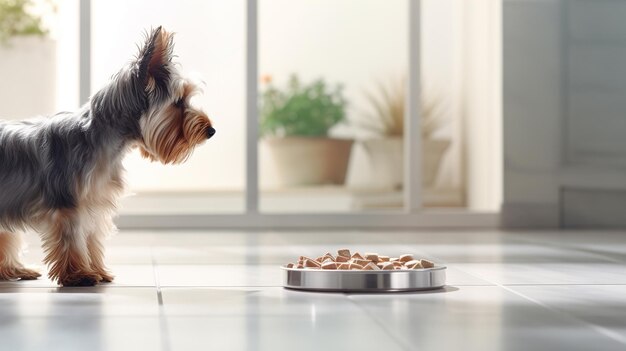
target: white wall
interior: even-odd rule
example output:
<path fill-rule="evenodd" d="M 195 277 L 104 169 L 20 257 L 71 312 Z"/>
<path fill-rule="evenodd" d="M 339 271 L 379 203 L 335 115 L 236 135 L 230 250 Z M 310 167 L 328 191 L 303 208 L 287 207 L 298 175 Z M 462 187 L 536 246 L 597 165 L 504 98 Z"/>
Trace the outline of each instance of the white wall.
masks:
<path fill-rule="evenodd" d="M 505 157 L 503 221 L 505 226 L 538 227 L 626 227 L 626 145 L 625 138 L 626 126 L 624 97 L 626 93 L 626 45 L 623 38 L 626 33 L 626 3 L 618 1 L 594 0 L 566 1 L 548 0 L 527 2 L 510 0 L 504 2 L 504 125 Z"/>
<path fill-rule="evenodd" d="M 49 29 L 49 34 L 44 38 L 32 37 L 19 39 L 8 47 L 0 47 L 0 76 L 3 80 L 0 90 L 0 119 L 23 119 L 41 115 L 48 115 L 61 111 L 72 111 L 78 107 L 78 2 L 70 1 L 64 1 L 56 2 L 56 12 L 51 11 L 51 3 L 44 0 L 36 0 L 34 7 L 29 9 L 32 13 L 42 17 L 44 28 Z"/>
<path fill-rule="evenodd" d="M 548 0 L 531 2 L 521 1 L 505 1 L 503 5 L 503 96 L 504 178 L 503 225 L 508 226 L 542 226 L 555 227 L 559 225 L 559 206 L 560 138 L 562 126 L 559 119 L 562 114 L 561 97 L 561 31 L 562 27 L 560 1 Z"/>
<path fill-rule="evenodd" d="M 0 86 L 0 119 L 19 120 L 54 113 L 55 109 L 55 93 L 56 59 L 55 54 L 56 46 L 54 41 L 50 38 L 32 37 L 17 37 L 10 40 L 6 43 L 0 43 L 0 75 L 1 79 Z"/>
<path fill-rule="evenodd" d="M 56 57 L 57 61 L 56 70 L 56 107 L 55 111 L 73 111 L 78 107 L 79 103 L 79 34 L 78 30 L 79 22 L 79 1 L 57 1 L 57 12 L 47 21 L 51 23 L 51 36 L 56 40 L 57 46 Z"/>

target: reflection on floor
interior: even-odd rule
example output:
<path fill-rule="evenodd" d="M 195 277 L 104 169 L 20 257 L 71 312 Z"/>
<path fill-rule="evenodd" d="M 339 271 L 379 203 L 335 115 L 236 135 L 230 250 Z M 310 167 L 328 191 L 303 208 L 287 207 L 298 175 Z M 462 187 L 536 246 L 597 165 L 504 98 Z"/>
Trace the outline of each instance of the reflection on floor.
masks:
<path fill-rule="evenodd" d="M 626 349 L 626 233 L 620 232 L 366 232 L 270 232 L 258 233 L 224 232 L 122 232 L 109 241 L 108 259 L 117 277 L 115 283 L 92 288 L 58 288 L 48 280 L 0 283 L 0 350 L 344 350 L 622 350 Z M 313 255 L 342 247 L 389 253 L 413 253 L 448 265 L 448 288 L 433 292 L 390 294 L 360 294 L 304 293 L 282 289 L 278 266 L 302 254 Z M 24 261 L 40 262 L 42 255 L 35 238 Z"/>

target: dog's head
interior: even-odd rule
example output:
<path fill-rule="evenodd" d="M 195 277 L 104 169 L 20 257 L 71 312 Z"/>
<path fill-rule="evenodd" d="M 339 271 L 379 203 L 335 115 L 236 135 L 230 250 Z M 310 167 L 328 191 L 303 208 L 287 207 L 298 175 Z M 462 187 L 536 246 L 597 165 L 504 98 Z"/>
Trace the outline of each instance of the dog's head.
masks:
<path fill-rule="evenodd" d="M 142 156 L 154 161 L 159 161 L 166 164 L 183 162 L 189 157 L 195 147 L 215 134 L 211 121 L 203 111 L 190 104 L 190 99 L 197 90 L 196 85 L 181 76 L 172 60 L 173 42 L 173 35 L 160 27 L 148 33 L 145 44 L 140 48 L 138 56 L 132 65 L 135 78 L 139 80 L 147 101 L 147 106 L 140 117 L 139 123 L 141 138 L 139 145 Z"/>

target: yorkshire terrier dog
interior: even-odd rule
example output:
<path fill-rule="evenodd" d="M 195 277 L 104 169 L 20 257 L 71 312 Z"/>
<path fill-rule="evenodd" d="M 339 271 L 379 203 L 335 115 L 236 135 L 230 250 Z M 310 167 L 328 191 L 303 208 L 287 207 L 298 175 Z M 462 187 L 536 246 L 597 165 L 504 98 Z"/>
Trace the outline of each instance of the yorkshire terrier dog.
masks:
<path fill-rule="evenodd" d="M 111 218 L 115 215 L 117 202 L 124 188 L 122 159 L 132 147 L 137 147 L 145 158 L 167 164 L 181 163 L 189 157 L 195 147 L 214 135 L 215 131 L 207 115 L 199 109 L 190 105 L 190 98 L 196 90 L 196 85 L 181 76 L 172 60 L 173 36 L 160 27 L 149 33 L 136 58 L 112 78 L 110 83 L 91 97 L 90 101 L 75 113 L 60 113 L 49 118 L 18 122 L 0 122 L 0 280 L 35 279 L 41 276 L 37 271 L 25 268 L 19 259 L 21 247 L 20 232 L 30 229 L 40 233 L 45 254 L 44 262 L 49 268 L 49 278 L 64 286 L 91 286 L 101 282 L 111 282 L 114 278 L 105 266 L 103 240 L 116 229 Z"/>

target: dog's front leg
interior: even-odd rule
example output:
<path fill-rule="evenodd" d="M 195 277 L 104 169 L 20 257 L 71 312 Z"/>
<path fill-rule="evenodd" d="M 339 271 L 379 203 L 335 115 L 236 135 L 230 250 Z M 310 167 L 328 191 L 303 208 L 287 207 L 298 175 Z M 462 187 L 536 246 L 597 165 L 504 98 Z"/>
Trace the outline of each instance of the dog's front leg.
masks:
<path fill-rule="evenodd" d="M 87 244 L 90 260 L 90 265 L 92 270 L 101 276 L 101 282 L 113 282 L 114 277 L 107 268 L 104 261 L 104 247 L 103 242 L 105 238 L 113 233 L 116 229 L 110 216 L 105 216 L 95 220 L 96 226 L 90 233 L 87 239 Z"/>
<path fill-rule="evenodd" d="M 19 233 L 13 233 L 4 231 L 0 229 L 0 280 L 15 280 L 19 279 L 24 280 L 29 280 L 36 279 L 41 276 L 39 273 L 31 269 L 25 268 L 19 260 L 19 256 L 22 246 Z"/>
<path fill-rule="evenodd" d="M 52 215 L 50 226 L 42 235 L 43 246 L 46 254 L 44 262 L 49 265 L 49 276 L 51 280 L 57 281 L 60 285 L 67 286 L 93 286 L 103 278 L 91 269 L 87 240 L 88 236 L 82 229 L 80 219 L 76 210 L 64 209 L 62 210 L 56 210 Z"/>

